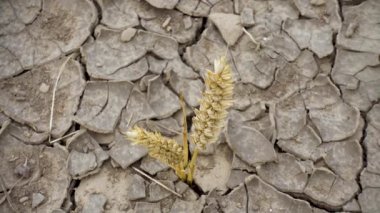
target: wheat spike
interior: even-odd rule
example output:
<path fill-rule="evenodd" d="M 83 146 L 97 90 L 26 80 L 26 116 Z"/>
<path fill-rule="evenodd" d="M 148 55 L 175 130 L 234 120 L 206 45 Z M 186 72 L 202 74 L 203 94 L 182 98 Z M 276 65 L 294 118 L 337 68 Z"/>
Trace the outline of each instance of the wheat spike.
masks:
<path fill-rule="evenodd" d="M 136 126 L 126 133 L 127 138 L 134 143 L 143 145 L 148 148 L 149 155 L 168 165 L 179 173 L 178 169 L 182 167 L 181 166 L 183 151 L 182 147 L 176 143 L 173 139 L 167 138 L 163 136 L 157 132 L 150 132 L 142 128 Z"/>
<path fill-rule="evenodd" d="M 214 66 L 215 72 L 208 70 L 206 75 L 205 82 L 206 88 L 202 95 L 202 99 L 200 101 L 200 108 L 195 111 L 195 116 L 193 120 L 194 129 L 190 137 L 192 142 L 194 143 L 202 149 L 204 149 L 206 144 L 213 143 L 217 140 L 221 130 L 223 128 L 228 112 L 228 108 L 232 105 L 233 99 L 233 92 L 234 84 L 231 67 L 227 63 L 226 58 L 222 57 L 220 60 L 216 60 Z"/>

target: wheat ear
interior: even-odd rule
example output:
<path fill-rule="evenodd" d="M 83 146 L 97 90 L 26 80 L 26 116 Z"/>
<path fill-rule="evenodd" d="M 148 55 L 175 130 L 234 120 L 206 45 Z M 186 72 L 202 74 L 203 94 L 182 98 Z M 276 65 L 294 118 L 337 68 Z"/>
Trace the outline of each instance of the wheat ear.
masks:
<path fill-rule="evenodd" d="M 205 80 L 206 88 L 202 95 L 202 99 L 200 101 L 200 108 L 195 110 L 195 116 L 193 120 L 194 129 L 190 137 L 192 142 L 202 149 L 204 149 L 206 144 L 213 143 L 217 140 L 222 128 L 223 128 L 228 112 L 228 108 L 232 105 L 233 99 L 233 91 L 234 85 L 231 67 L 227 64 L 225 56 L 218 60 L 216 60 L 214 66 L 215 71 L 213 72 L 208 70 Z"/>
<path fill-rule="evenodd" d="M 150 132 L 142 128 L 135 126 L 131 130 L 126 132 L 126 137 L 131 141 L 136 144 L 140 144 L 148 148 L 149 155 L 168 165 L 176 171 L 177 175 L 181 177 L 185 175 L 183 169 L 182 162 L 183 156 L 183 150 L 181 146 L 177 144 L 175 140 L 163 136 L 157 132 Z"/>
<path fill-rule="evenodd" d="M 214 143 L 218 138 L 223 127 L 228 113 L 228 108 L 232 105 L 233 99 L 233 92 L 234 84 L 231 67 L 228 64 L 225 57 L 223 57 L 219 60 L 215 60 L 214 65 L 214 72 L 208 70 L 206 75 L 205 82 L 206 88 L 202 95 L 202 99 L 200 101 L 200 108 L 195 110 L 195 116 L 193 120 L 194 129 L 190 137 L 191 141 L 196 144 L 191 160 L 188 166 L 187 182 L 191 184 L 193 181 L 194 174 L 197 157 L 200 149 L 205 149 L 206 144 Z"/>

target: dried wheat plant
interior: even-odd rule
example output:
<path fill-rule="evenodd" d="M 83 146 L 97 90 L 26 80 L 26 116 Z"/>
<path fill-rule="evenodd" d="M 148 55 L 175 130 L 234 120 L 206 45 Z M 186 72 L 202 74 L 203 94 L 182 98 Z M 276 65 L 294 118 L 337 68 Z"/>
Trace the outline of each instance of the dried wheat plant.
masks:
<path fill-rule="evenodd" d="M 158 133 L 149 132 L 139 127 L 134 127 L 126 133 L 126 137 L 134 143 L 143 145 L 148 148 L 150 156 L 154 157 L 162 162 L 167 164 L 176 171 L 181 180 L 186 181 L 191 184 L 193 180 L 195 166 L 199 150 L 204 149 L 206 145 L 216 142 L 225 123 L 229 108 L 233 102 L 233 94 L 234 82 L 231 68 L 227 62 L 224 56 L 220 60 L 216 60 L 214 66 L 214 71 L 208 70 L 205 79 L 205 90 L 202 94 L 199 109 L 195 109 L 195 116 L 193 119 L 193 129 L 189 140 L 196 145 L 189 163 L 188 148 L 188 138 L 185 107 L 185 103 L 182 94 L 180 100 L 181 100 L 183 127 L 183 147 L 179 146 L 174 140 L 165 137 Z"/>

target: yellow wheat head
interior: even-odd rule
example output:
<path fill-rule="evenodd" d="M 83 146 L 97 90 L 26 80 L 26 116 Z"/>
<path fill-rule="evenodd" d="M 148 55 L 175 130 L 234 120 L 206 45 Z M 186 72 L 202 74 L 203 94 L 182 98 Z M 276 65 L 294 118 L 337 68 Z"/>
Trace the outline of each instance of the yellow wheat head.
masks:
<path fill-rule="evenodd" d="M 149 155 L 168 165 L 172 168 L 176 170 L 179 168 L 182 161 L 183 150 L 181 146 L 177 144 L 175 140 L 167 138 L 156 132 L 150 132 L 142 128 L 136 126 L 126 133 L 127 138 L 134 143 L 143 145 L 148 148 Z"/>
<path fill-rule="evenodd" d="M 206 88 L 200 101 L 200 108 L 195 110 L 195 116 L 193 120 L 194 129 L 190 137 L 192 142 L 204 150 L 206 144 L 213 143 L 217 140 L 222 128 L 223 128 L 228 112 L 228 108 L 233 104 L 233 96 L 234 82 L 231 67 L 227 63 L 226 58 L 222 57 L 220 60 L 216 60 L 214 66 L 215 72 L 208 70 L 205 79 Z"/>

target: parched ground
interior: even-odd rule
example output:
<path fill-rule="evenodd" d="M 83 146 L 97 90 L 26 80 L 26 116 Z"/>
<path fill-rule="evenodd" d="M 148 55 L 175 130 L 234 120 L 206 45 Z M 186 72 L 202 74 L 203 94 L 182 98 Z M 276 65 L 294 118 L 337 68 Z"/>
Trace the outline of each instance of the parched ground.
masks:
<path fill-rule="evenodd" d="M 29 0 L 0 0 L 0 212 L 92 212 L 150 212 L 159 213 L 272 212 L 311 213 L 334 212 L 380 212 L 380 1 L 376 0 Z M 178 94 L 183 90 L 190 122 L 204 86 L 205 69 L 213 69 L 213 61 L 224 55 L 229 59 L 236 81 L 234 105 L 230 111 L 228 123 L 217 143 L 207 147 L 198 158 L 194 185 L 190 186 L 180 181 L 171 169 L 148 156 L 145 148 L 131 144 L 120 134 L 135 124 L 180 140 L 182 124 Z M 139 168 L 182 195 L 181 199 L 137 173 L 132 167 Z"/>

